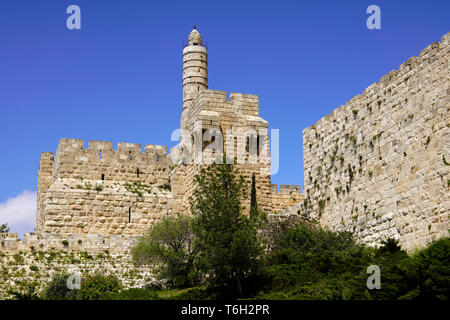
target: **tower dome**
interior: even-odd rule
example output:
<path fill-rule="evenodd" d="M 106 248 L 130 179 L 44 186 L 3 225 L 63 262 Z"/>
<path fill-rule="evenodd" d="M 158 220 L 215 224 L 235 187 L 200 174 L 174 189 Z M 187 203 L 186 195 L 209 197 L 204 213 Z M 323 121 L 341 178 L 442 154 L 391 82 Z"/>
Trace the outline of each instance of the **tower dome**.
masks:
<path fill-rule="evenodd" d="M 188 38 L 189 44 L 190 45 L 202 45 L 202 38 L 200 34 L 197 30 L 195 25 L 194 24 L 194 28 L 190 34 Z"/>

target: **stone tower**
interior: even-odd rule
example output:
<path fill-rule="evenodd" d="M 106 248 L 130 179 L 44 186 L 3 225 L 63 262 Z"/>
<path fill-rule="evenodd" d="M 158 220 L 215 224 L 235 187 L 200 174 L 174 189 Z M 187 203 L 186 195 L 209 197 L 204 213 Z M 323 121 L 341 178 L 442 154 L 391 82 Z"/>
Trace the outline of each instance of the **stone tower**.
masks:
<path fill-rule="evenodd" d="M 208 54 L 207 47 L 203 45 L 202 38 L 195 25 L 188 38 L 188 43 L 183 50 L 183 79 L 182 83 L 183 93 L 183 107 L 181 119 L 181 128 L 185 129 L 187 120 L 186 118 L 187 112 L 195 98 L 201 90 L 208 88 L 208 73 L 207 64 Z"/>
<path fill-rule="evenodd" d="M 253 176 L 255 177 L 258 208 L 267 213 L 283 209 L 302 200 L 299 186 L 281 186 L 278 193 L 276 185 L 271 185 L 270 170 L 270 145 L 267 122 L 259 115 L 259 97 L 255 95 L 214 90 L 209 89 L 207 67 L 208 51 L 195 25 L 183 50 L 183 105 L 181 119 L 180 144 L 172 148 L 169 156 L 166 146 L 146 145 L 143 153 L 140 144 L 120 142 L 114 150 L 112 141 L 89 141 L 89 148 L 84 148 L 84 141 L 76 139 L 61 139 L 55 154 L 48 152 L 41 155 L 38 176 L 36 234 L 22 241 L 36 247 L 41 244 L 46 247 L 61 247 L 63 241 L 68 241 L 68 247 L 77 250 L 114 250 L 118 252 L 126 251 L 152 224 L 173 213 L 190 214 L 190 198 L 196 186 L 195 175 L 225 152 L 235 165 L 235 169 L 247 182 L 249 195 Z M 250 202 L 249 196 L 242 205 L 246 207 L 245 214 L 249 214 Z"/>

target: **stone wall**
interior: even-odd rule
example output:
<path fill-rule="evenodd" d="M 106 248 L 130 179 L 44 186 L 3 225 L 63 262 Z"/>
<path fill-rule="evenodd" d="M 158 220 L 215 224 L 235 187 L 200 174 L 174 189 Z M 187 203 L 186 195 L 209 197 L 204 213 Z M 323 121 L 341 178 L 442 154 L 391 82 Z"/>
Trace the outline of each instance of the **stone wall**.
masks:
<path fill-rule="evenodd" d="M 322 226 L 335 230 L 351 230 L 358 241 L 374 245 L 389 237 L 398 238 L 402 247 L 409 250 L 425 246 L 438 238 L 448 236 L 450 205 L 450 166 L 450 106 L 449 97 L 450 89 L 449 48 L 450 32 L 438 43 L 433 43 L 423 50 L 418 57 L 413 57 L 369 87 L 362 93 L 303 131 L 304 179 L 304 189 L 306 196 L 302 210 L 306 210 L 319 219 Z"/>
<path fill-rule="evenodd" d="M 37 215 L 35 232 L 40 244 L 57 243 L 66 240 L 71 244 L 80 240 L 95 243 L 101 248 L 107 243 L 116 243 L 121 250 L 129 246 L 128 242 L 141 234 L 162 217 L 174 213 L 190 214 L 189 199 L 195 188 L 194 177 L 202 168 L 215 161 L 217 155 L 210 150 L 211 144 L 222 144 L 223 150 L 234 162 L 237 173 L 243 176 L 248 184 L 248 198 L 245 213 L 249 213 L 252 176 L 255 176 L 257 201 L 259 209 L 269 213 L 283 209 L 301 200 L 300 188 L 282 186 L 282 191 L 272 194 L 270 175 L 270 144 L 268 132 L 268 122 L 259 116 L 259 96 L 232 92 L 228 98 L 227 91 L 208 90 L 207 49 L 195 28 L 189 36 L 188 44 L 183 50 L 183 108 L 180 122 L 182 131 L 180 145 L 172 149 L 169 157 L 166 146 L 146 145 L 143 153 L 140 144 L 128 143 L 118 143 L 117 150 L 113 150 L 112 142 L 90 140 L 88 148 L 84 148 L 84 141 L 75 139 L 60 139 L 55 155 L 49 152 L 42 153 L 38 173 Z M 205 135 L 208 129 L 221 134 L 221 138 L 207 139 Z M 16 247 L 12 241 L 3 243 L 5 247 Z M 193 149 L 194 141 L 199 139 L 201 143 Z M 183 163 L 171 160 L 184 157 Z M 189 157 L 184 155 L 189 148 Z"/>
<path fill-rule="evenodd" d="M 303 194 L 301 194 L 301 190 L 300 186 L 292 185 L 280 185 L 280 189 L 278 192 L 278 185 L 272 183 L 271 187 L 272 205 L 272 212 L 279 212 L 292 206 L 304 200 Z"/>
<path fill-rule="evenodd" d="M 125 239 L 142 234 L 154 222 L 172 212 L 172 196 L 170 189 L 169 173 L 171 162 L 165 147 L 161 146 L 147 145 L 143 154 L 138 144 L 118 143 L 118 150 L 113 150 L 111 142 L 90 141 L 88 149 L 83 149 L 83 140 L 61 139 L 54 160 L 51 153 L 42 153 L 38 178 L 38 189 L 36 234 L 43 237 L 49 235 L 59 235 L 63 237 L 89 235 L 93 237 L 119 235 Z"/>
<path fill-rule="evenodd" d="M 187 209 L 189 197 L 192 193 L 194 186 L 193 176 L 198 173 L 201 167 L 213 162 L 216 158 L 215 153 L 205 151 L 206 146 L 211 143 L 202 144 L 202 150 L 195 150 L 194 141 L 198 139 L 204 140 L 204 131 L 209 130 L 217 130 L 223 138 L 220 142 L 223 150 L 229 158 L 234 160 L 235 168 L 246 180 L 250 189 L 252 176 L 255 175 L 258 205 L 260 209 L 268 212 L 272 212 L 272 205 L 270 183 L 270 160 L 269 153 L 270 147 L 268 139 L 268 122 L 259 117 L 259 98 L 255 95 L 236 93 L 231 93 L 229 99 L 225 91 L 205 89 L 200 91 L 193 101 L 192 105 L 187 111 L 187 120 L 183 129 L 188 132 L 188 136 L 182 136 L 181 146 L 184 150 L 189 149 L 189 154 L 193 155 L 187 161 L 195 165 L 187 165 L 187 169 L 183 171 L 185 175 L 185 192 L 183 196 L 183 207 Z M 249 133 L 261 134 L 260 143 L 261 148 L 259 152 L 250 152 Z"/>
<path fill-rule="evenodd" d="M 119 278 L 124 288 L 142 287 L 154 281 L 154 277 L 148 267 L 134 267 L 130 254 L 117 254 L 111 253 L 107 250 L 92 254 L 82 251 L 56 250 L 42 251 L 37 248 L 31 251 L 14 251 L 4 252 L 0 251 L 0 300 L 11 299 L 14 297 L 10 291 L 15 291 L 23 293 L 27 292 L 30 286 L 35 286 L 34 292 L 40 293 L 55 274 L 66 272 L 70 274 L 79 273 L 83 277 L 97 273 L 105 275 L 113 275 Z"/>

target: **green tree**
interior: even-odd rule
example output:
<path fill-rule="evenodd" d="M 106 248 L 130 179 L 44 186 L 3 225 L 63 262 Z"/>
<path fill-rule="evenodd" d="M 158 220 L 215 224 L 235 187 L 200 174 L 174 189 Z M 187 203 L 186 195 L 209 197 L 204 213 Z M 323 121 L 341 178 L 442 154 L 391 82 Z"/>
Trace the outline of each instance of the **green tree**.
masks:
<path fill-rule="evenodd" d="M 443 300 L 450 300 L 450 238 L 443 238 L 433 243 L 428 247 L 423 249 L 406 261 L 406 263 L 400 266 L 401 270 L 409 284 L 409 291 L 398 299 Z"/>
<path fill-rule="evenodd" d="M 151 227 L 148 233 L 141 238 L 132 250 L 133 259 L 137 265 L 145 264 L 152 265 L 156 268 L 159 278 L 168 280 L 171 285 L 183 287 L 192 285 L 195 281 L 196 276 L 194 268 L 194 264 L 197 256 L 197 251 L 193 244 L 192 218 L 185 216 L 178 215 L 175 217 L 166 217 Z"/>
<path fill-rule="evenodd" d="M 255 217 L 258 213 L 258 209 L 256 197 L 256 187 L 255 174 L 252 175 L 251 193 L 250 212 L 250 217 Z"/>
<path fill-rule="evenodd" d="M 81 282 L 81 287 L 78 293 L 77 299 L 82 300 L 102 300 L 107 299 L 108 295 L 119 292 L 121 288 L 121 284 L 118 278 L 111 275 L 107 276 L 100 274 L 95 274 L 89 276 Z"/>
<path fill-rule="evenodd" d="M 211 286 L 232 288 L 235 283 L 239 296 L 243 296 L 242 280 L 258 270 L 259 260 L 262 254 L 262 246 L 257 233 L 255 220 L 249 218 L 243 214 L 244 208 L 240 202 L 247 197 L 246 184 L 242 176 L 237 177 L 231 165 L 225 164 L 213 164 L 203 169 L 195 176 L 196 188 L 191 199 L 191 211 L 197 217 L 194 221 L 194 230 L 196 235 L 195 244 L 201 253 L 199 260 L 199 269 L 208 275 L 207 280 Z"/>
<path fill-rule="evenodd" d="M 8 224 L 4 224 L 0 225 L 0 233 L 7 233 L 11 230 L 10 229 L 7 225 Z"/>

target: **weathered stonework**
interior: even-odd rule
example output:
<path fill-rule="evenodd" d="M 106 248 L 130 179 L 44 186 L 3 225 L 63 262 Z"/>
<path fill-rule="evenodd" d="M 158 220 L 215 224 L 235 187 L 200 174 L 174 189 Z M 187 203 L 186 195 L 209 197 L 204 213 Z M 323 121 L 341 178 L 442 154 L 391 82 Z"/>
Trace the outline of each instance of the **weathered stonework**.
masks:
<path fill-rule="evenodd" d="M 304 200 L 304 196 L 301 192 L 300 186 L 290 185 L 280 185 L 280 191 L 278 191 L 278 185 L 272 183 L 271 187 L 272 207 L 272 212 L 279 212 L 291 207 L 300 202 Z"/>
<path fill-rule="evenodd" d="M 27 292 L 30 286 L 35 286 L 34 292 L 41 293 L 55 273 L 59 274 L 63 272 L 73 275 L 77 273 L 83 277 L 98 273 L 105 275 L 113 275 L 117 277 L 124 288 L 144 287 L 150 283 L 154 282 L 155 278 L 149 267 L 138 267 L 134 266 L 130 255 L 113 253 L 106 251 L 99 252 L 95 254 L 91 254 L 81 251 L 58 250 L 42 251 L 37 248 L 33 250 L 13 252 L 0 252 L 0 300 L 13 298 L 11 291 L 23 293 Z"/>
<path fill-rule="evenodd" d="M 106 250 L 124 253 L 150 225 L 167 215 L 176 213 L 189 214 L 189 199 L 194 189 L 194 176 L 218 156 L 209 146 L 220 146 L 246 180 L 250 191 L 251 179 L 255 176 L 258 208 L 268 213 L 278 212 L 280 219 L 318 220 L 326 229 L 352 231 L 358 241 L 375 246 L 388 237 L 398 238 L 402 246 L 409 250 L 427 245 L 434 240 L 448 235 L 450 203 L 448 192 L 450 188 L 449 171 L 450 154 L 449 115 L 449 34 L 444 36 L 441 43 L 434 43 L 422 51 L 419 57 L 413 57 L 359 95 L 303 131 L 305 182 L 303 195 L 299 186 L 272 185 L 270 174 L 270 145 L 268 137 L 268 122 L 259 116 L 259 96 L 208 89 L 208 51 L 197 30 L 193 30 L 183 51 L 183 105 L 181 119 L 180 145 L 172 148 L 169 155 L 165 146 L 146 145 L 143 153 L 139 144 L 119 143 L 115 151 L 111 142 L 91 141 L 86 149 L 82 140 L 61 139 L 56 153 L 42 153 L 38 175 L 36 234 L 27 234 L 21 242 L 11 237 L 2 239 L 0 250 L 8 251 L 27 250 L 31 247 L 80 250 L 91 252 Z M 245 203 L 249 212 L 250 196 Z"/>
<path fill-rule="evenodd" d="M 83 140 L 61 139 L 53 161 L 48 152 L 42 155 L 39 173 L 38 204 L 36 234 L 43 238 L 58 234 L 63 237 L 88 235 L 119 236 L 125 240 L 142 234 L 150 224 L 171 212 L 172 195 L 170 191 L 169 177 L 170 163 L 165 147 L 147 145 L 143 154 L 139 144 L 119 143 L 118 150 L 113 150 L 111 142 L 90 141 L 88 149 L 83 149 Z M 52 171 L 49 162 L 53 162 Z"/>
<path fill-rule="evenodd" d="M 194 28 L 183 51 L 183 106 L 182 110 L 180 144 L 172 149 L 168 155 L 166 146 L 146 145 L 143 153 L 140 144 L 128 143 L 119 143 L 115 151 L 112 142 L 90 141 L 88 148 L 84 148 L 84 140 L 61 139 L 55 154 L 48 152 L 42 153 L 38 175 L 37 213 L 35 234 L 27 234 L 22 241 L 16 242 L 10 239 L 2 243 L 1 250 L 25 250 L 30 247 L 82 250 L 93 252 L 106 249 L 116 252 L 126 252 L 137 238 L 162 217 L 176 213 L 189 214 L 189 199 L 194 189 L 194 177 L 201 169 L 216 159 L 215 151 L 209 151 L 209 144 L 220 143 L 223 151 L 234 161 L 236 170 L 247 180 L 249 196 L 252 176 L 255 176 L 258 208 L 266 212 L 279 211 L 302 200 L 299 186 L 282 186 L 280 191 L 271 187 L 268 127 L 268 122 L 259 116 L 259 98 L 255 95 L 232 93 L 228 97 L 227 92 L 208 89 L 208 51 L 198 31 Z M 221 133 L 222 138 L 207 139 L 208 130 Z M 250 196 L 246 205 L 246 214 L 250 207 Z M 194 151 L 193 140 L 200 142 Z"/>
<path fill-rule="evenodd" d="M 418 57 L 413 57 L 369 87 L 362 93 L 303 131 L 304 179 L 304 191 L 307 196 L 301 208 L 320 221 L 321 225 L 332 230 L 351 230 L 358 241 L 373 245 L 389 237 L 398 238 L 402 247 L 410 251 L 417 247 L 424 247 L 436 239 L 448 236 L 450 205 L 450 179 L 449 175 L 450 149 L 450 116 L 449 85 L 450 81 L 449 52 L 450 32 L 442 37 L 441 43 L 433 43 L 422 51 Z"/>

